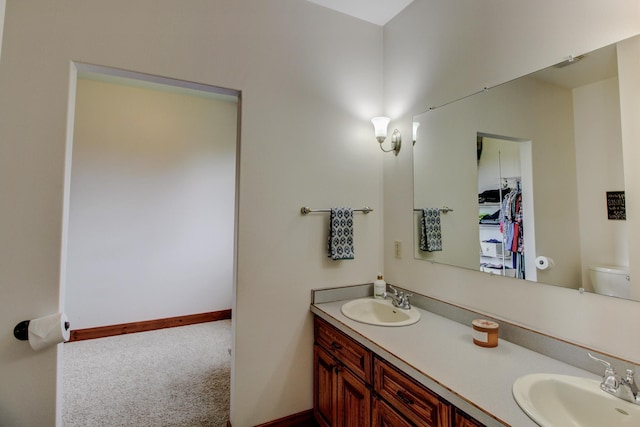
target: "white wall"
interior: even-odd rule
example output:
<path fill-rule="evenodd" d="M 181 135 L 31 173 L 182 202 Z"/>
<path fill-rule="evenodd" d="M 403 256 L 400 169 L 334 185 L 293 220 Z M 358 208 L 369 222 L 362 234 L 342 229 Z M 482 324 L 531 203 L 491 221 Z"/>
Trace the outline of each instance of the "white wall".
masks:
<path fill-rule="evenodd" d="M 620 122 L 620 103 L 618 78 L 612 78 L 573 89 L 575 126 L 576 132 L 576 161 L 578 181 L 578 193 L 583 285 L 585 289 L 594 291 L 588 272 L 588 265 L 611 265 L 628 266 L 627 231 L 626 220 L 609 220 L 607 216 L 606 191 L 623 191 L 625 187 Z"/>
<path fill-rule="evenodd" d="M 478 192 L 500 188 L 505 181 L 499 177 L 521 177 L 520 160 L 520 143 L 516 141 L 484 137 L 482 154 L 478 163 Z M 506 181 L 510 185 L 513 187 L 513 181 Z"/>
<path fill-rule="evenodd" d="M 66 312 L 75 329 L 109 325 L 230 309 L 232 302 L 233 274 L 237 102 L 233 100 L 170 92 L 102 81 L 78 79 L 72 161 L 67 261 Z"/>
<path fill-rule="evenodd" d="M 417 0 L 385 26 L 384 41 L 385 65 L 385 105 L 395 127 L 408 134 L 411 130 L 412 115 L 443 103 L 562 61 L 569 56 L 593 50 L 640 32 L 640 3 L 636 1 L 616 0 L 609 2 L 594 0 L 483 2 L 468 0 Z M 389 282 L 522 324 L 537 330 L 638 362 L 640 358 L 640 341 L 627 337 L 637 335 L 640 322 L 638 303 L 590 294 L 579 295 L 575 290 L 521 282 L 507 278 L 490 278 L 480 273 L 408 258 L 394 259 L 391 241 L 397 240 L 412 241 L 412 191 L 397 191 L 412 188 L 412 154 L 408 149 L 395 158 L 384 158 L 385 210 L 385 274 Z M 640 182 L 637 171 L 640 157 L 637 149 L 629 150 L 625 149 L 625 174 L 633 168 L 634 182 Z M 638 140 L 638 96 L 630 93 L 628 101 L 634 106 L 635 122 L 629 132 L 629 141 Z M 630 264 L 638 264 L 640 252 L 631 240 L 629 248 Z M 627 332 L 624 336 L 612 333 L 624 324 Z M 628 222 L 629 234 L 633 236 L 638 226 Z M 636 201 L 627 213 L 632 217 L 634 207 L 639 210 Z M 626 117 L 631 123 L 633 114 Z M 570 15 L 571 25 L 566 24 Z M 623 141 L 625 135 L 623 117 Z"/>
<path fill-rule="evenodd" d="M 627 230 L 629 236 L 640 236 L 640 222 L 629 219 L 640 217 L 640 171 L 638 167 L 640 156 L 640 120 L 640 81 L 637 77 L 640 73 L 640 36 L 617 44 L 617 52 L 619 75 L 622 138 L 624 161 L 627 220 Z M 640 259 L 640 240 L 633 238 L 629 238 L 628 245 L 630 274 L 633 278 L 638 277 L 639 269 L 637 260 Z M 631 297 L 640 302 L 640 286 L 633 286 L 631 290 Z"/>
<path fill-rule="evenodd" d="M 11 330 L 18 321 L 45 315 L 65 307 L 59 303 L 67 112 L 70 64 L 73 60 L 242 90 L 242 103 L 237 252 L 237 284 L 233 307 L 235 331 L 231 420 L 234 427 L 250 426 L 309 409 L 312 405 L 312 325 L 309 307 L 311 288 L 370 282 L 382 266 L 382 152 L 377 148 L 369 119 L 382 111 L 382 28 L 300 0 L 196 0 L 188 4 L 167 0 L 122 1 L 74 0 L 63 2 L 36 0 L 7 2 L 0 75 L 0 197 L 3 202 L 0 225 L 1 322 L 5 332 L 0 335 L 0 423 L 13 426 L 54 425 L 56 405 L 57 353 L 55 348 L 37 353 L 11 336 Z M 317 208 L 369 205 L 376 210 L 369 215 L 355 214 L 355 260 L 338 262 L 327 259 L 325 247 L 328 218 L 325 214 L 299 215 L 302 204 Z"/>

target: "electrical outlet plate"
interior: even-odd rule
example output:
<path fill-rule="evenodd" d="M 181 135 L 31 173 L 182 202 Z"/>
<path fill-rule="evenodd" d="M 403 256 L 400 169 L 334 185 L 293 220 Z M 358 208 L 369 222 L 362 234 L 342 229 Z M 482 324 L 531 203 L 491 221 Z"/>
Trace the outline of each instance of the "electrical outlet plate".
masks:
<path fill-rule="evenodd" d="M 402 258 L 402 242 L 400 241 L 395 241 L 394 244 L 394 250 L 395 258 Z"/>

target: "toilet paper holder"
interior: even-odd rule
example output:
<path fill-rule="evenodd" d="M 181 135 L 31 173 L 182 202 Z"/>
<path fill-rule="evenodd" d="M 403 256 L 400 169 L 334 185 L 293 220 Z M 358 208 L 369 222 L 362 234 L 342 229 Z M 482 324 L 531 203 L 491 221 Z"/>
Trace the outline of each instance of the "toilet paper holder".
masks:
<path fill-rule="evenodd" d="M 13 334 L 16 339 L 23 341 L 28 341 L 29 337 L 28 336 L 28 332 L 30 320 L 25 320 L 18 323 L 14 328 Z M 66 321 L 64 324 L 65 330 L 69 330 L 70 326 L 70 322 Z"/>

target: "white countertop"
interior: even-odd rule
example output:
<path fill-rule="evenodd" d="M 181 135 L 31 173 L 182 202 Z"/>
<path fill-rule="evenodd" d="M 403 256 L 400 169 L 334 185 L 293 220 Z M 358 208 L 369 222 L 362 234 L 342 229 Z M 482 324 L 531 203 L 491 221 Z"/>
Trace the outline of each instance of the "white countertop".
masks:
<path fill-rule="evenodd" d="M 519 408 L 512 395 L 512 384 L 520 376 L 532 373 L 554 373 L 598 379 L 596 375 L 506 341 L 500 339 L 497 348 L 485 348 L 473 344 L 471 325 L 467 326 L 416 307 L 421 313 L 421 319 L 414 325 L 399 327 L 381 327 L 356 322 L 344 316 L 339 310 L 346 300 L 311 305 L 311 311 L 384 358 L 443 398 L 488 426 L 534 427 L 538 426 Z"/>

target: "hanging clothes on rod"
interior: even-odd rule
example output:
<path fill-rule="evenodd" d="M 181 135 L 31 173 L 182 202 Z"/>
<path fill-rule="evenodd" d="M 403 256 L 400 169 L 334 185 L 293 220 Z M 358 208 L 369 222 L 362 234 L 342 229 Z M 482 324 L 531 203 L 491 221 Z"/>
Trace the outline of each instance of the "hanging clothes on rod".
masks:
<path fill-rule="evenodd" d="M 524 248 L 524 235 L 522 197 L 521 187 L 519 178 L 507 178 L 504 183 L 504 187 L 508 189 L 512 188 L 506 196 L 504 196 L 501 206 L 500 219 L 500 230 L 503 234 L 505 239 L 505 249 L 512 253 L 512 266 L 516 271 L 516 278 L 525 279 Z"/>

